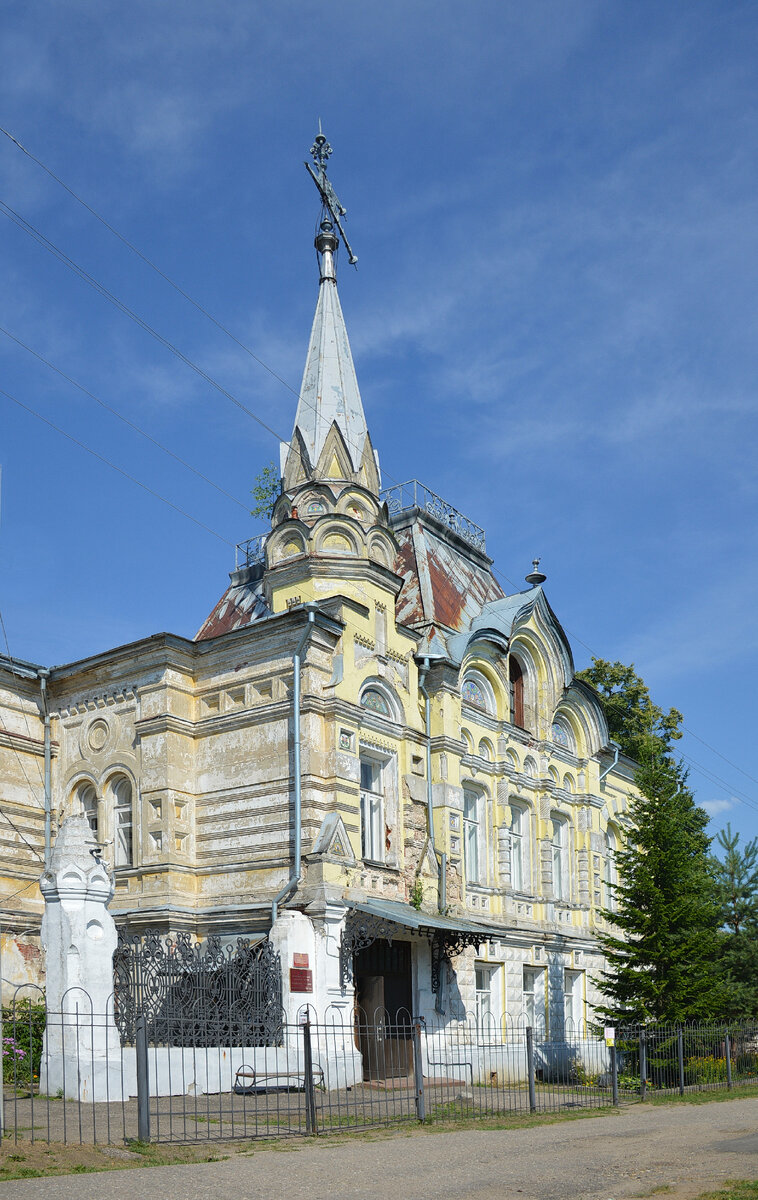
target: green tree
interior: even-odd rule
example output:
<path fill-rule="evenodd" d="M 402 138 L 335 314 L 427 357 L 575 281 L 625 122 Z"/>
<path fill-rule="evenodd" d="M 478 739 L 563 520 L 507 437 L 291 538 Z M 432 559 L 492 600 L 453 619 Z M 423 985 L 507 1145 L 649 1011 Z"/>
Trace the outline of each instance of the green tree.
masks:
<path fill-rule="evenodd" d="M 606 716 L 611 737 L 620 745 L 623 753 L 641 764 L 654 762 L 670 754 L 671 742 L 682 737 L 680 727 L 683 717 L 678 710 L 671 708 L 667 713 L 653 702 L 646 684 L 635 671 L 633 664 L 627 666 L 619 662 L 612 663 L 592 656 L 592 666 L 577 673 L 579 678 L 593 686 L 598 693 Z"/>
<path fill-rule="evenodd" d="M 720 910 L 709 857 L 710 840 L 706 834 L 707 813 L 696 805 L 686 783 L 686 773 L 669 758 L 660 757 L 657 762 L 642 765 L 635 778 L 640 795 L 631 803 L 628 815 L 631 823 L 625 843 L 616 853 L 617 879 L 614 910 L 605 914 L 615 928 L 599 937 L 607 964 L 598 981 L 606 1001 L 599 1011 L 619 1023 L 654 1020 L 672 1022 L 715 1017 L 723 1010 L 723 997 L 718 960 Z"/>
<path fill-rule="evenodd" d="M 281 491 L 281 481 L 275 463 L 271 462 L 264 466 L 260 473 L 255 478 L 251 493 L 256 504 L 251 510 L 251 516 L 268 520 L 271 517 L 274 505 Z"/>
<path fill-rule="evenodd" d="M 731 826 L 727 825 L 726 829 L 719 832 L 716 839 L 723 852 L 723 858 L 713 857 L 711 861 L 718 897 L 721 928 L 720 943 L 720 961 L 725 983 L 724 1016 L 729 1018 L 758 1016 L 758 837 L 740 847 L 740 833 L 732 833 Z"/>

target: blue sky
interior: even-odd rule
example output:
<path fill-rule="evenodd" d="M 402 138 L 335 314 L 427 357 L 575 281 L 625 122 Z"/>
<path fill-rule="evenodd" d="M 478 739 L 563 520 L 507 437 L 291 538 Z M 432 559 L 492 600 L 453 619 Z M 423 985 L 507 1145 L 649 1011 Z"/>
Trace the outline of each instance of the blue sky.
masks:
<path fill-rule="evenodd" d="M 284 386 L 167 285 L 5 137 L 0 136 L 0 198 L 281 435 L 290 433 L 317 288 L 312 240 L 319 207 L 303 166 L 320 115 L 335 152 L 330 166 L 360 266 L 340 265 L 340 290 L 371 433 L 388 483 L 418 477 L 484 527 L 497 570 L 520 588 L 533 555 L 541 555 L 548 596 L 571 637 L 579 667 L 594 653 L 635 664 L 660 704 L 682 708 L 689 733 L 681 744 L 700 803 L 750 836 L 758 833 L 754 682 L 758 669 L 756 411 L 758 276 L 756 7 L 753 3 L 493 2 L 331 3 L 68 2 L 32 3 L 6 4 L 0 123 L 288 383 Z M 215 531 L 205 531 L 0 395 L 0 602 L 12 654 L 45 664 L 64 662 L 165 629 L 191 637 L 224 588 L 235 543 L 261 529 L 244 511 L 255 474 L 278 453 L 274 438 L 30 238 L 1 211 L 0 324 L 236 498 L 210 487 L 0 333 L 0 386 Z"/>

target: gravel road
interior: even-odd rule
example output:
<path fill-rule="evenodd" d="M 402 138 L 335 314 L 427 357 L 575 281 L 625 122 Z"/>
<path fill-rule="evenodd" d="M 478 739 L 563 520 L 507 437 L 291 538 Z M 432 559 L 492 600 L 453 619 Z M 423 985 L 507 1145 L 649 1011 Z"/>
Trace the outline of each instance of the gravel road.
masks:
<path fill-rule="evenodd" d="M 696 1105 L 627 1108 L 613 1115 L 520 1130 L 435 1132 L 422 1130 L 369 1140 L 364 1137 L 333 1143 L 286 1143 L 277 1149 L 264 1148 L 220 1162 L 13 1181 L 1 1184 L 1 1200 L 132 1200 L 143 1195 L 151 1200 L 509 1200 L 619 1200 L 623 1197 L 645 1197 L 664 1190 L 669 1200 L 687 1200 L 732 1178 L 758 1179 L 758 1098 Z"/>

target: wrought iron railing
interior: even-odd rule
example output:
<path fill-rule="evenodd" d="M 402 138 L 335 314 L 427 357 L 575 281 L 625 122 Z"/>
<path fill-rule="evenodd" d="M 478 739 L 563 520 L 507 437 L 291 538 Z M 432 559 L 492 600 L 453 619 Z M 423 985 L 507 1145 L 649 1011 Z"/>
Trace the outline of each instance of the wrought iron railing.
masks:
<path fill-rule="evenodd" d="M 235 570 L 260 564 L 265 561 L 265 542 L 268 534 L 260 534 L 235 545 Z"/>
<path fill-rule="evenodd" d="M 482 553 L 486 553 L 485 531 L 432 491 L 414 479 L 381 491 L 381 498 L 386 502 L 391 515 L 413 508 L 418 508 L 430 514 Z"/>

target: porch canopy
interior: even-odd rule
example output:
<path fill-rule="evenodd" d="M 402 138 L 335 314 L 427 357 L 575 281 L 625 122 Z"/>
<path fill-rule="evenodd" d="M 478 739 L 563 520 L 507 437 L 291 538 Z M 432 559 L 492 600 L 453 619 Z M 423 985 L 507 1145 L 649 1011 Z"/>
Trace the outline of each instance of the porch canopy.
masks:
<path fill-rule="evenodd" d="M 477 946 L 497 936 L 497 930 L 490 926 L 468 920 L 423 911 L 403 902 L 374 898 L 349 903 L 340 949 L 341 980 L 343 989 L 351 976 L 353 953 L 369 946 L 378 939 L 385 939 L 389 942 L 407 932 L 427 938 L 431 946 L 431 983 L 433 992 L 439 992 L 441 963 L 471 945 Z"/>

